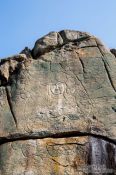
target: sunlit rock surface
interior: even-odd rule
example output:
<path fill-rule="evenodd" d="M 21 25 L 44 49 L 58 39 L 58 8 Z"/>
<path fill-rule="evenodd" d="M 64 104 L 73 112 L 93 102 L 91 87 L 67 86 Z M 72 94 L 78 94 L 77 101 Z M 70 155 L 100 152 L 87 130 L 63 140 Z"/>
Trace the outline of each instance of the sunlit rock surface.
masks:
<path fill-rule="evenodd" d="M 101 41 L 95 37 L 87 33 L 83 32 L 68 30 L 57 32 L 52 32 L 36 41 L 34 48 L 31 50 L 26 47 L 20 54 L 1 60 L 0 65 L 0 175 L 74 175 L 97 174 L 101 175 L 114 174 L 116 173 L 116 64 L 115 49 L 111 50 L 105 47 Z"/>

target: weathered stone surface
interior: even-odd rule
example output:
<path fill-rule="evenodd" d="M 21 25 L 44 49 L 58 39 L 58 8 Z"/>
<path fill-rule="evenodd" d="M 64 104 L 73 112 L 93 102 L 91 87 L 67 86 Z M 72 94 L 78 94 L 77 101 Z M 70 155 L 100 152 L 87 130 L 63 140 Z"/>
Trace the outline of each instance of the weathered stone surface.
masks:
<path fill-rule="evenodd" d="M 93 174 L 97 172 L 101 175 L 104 173 L 108 172 L 113 174 L 116 164 L 114 157 L 116 156 L 116 151 L 115 153 L 116 146 L 110 143 L 103 140 L 92 137 L 73 137 L 71 138 L 49 139 L 44 139 L 40 140 L 38 139 L 34 140 L 18 141 L 7 143 L 1 146 L 0 149 L 1 163 L 0 161 L 1 170 L 2 174 L 8 175 L 10 174 L 17 175 L 21 174 L 30 175 L 36 175 L 40 174 L 42 175 L 49 174 L 62 175 L 66 174 L 71 175 L 89 174 L 90 172 Z M 93 164 L 93 166 L 89 165 Z"/>
<path fill-rule="evenodd" d="M 56 175 L 73 175 L 94 173 L 94 167 L 90 166 L 100 164 L 102 170 L 104 165 L 106 170 L 113 171 L 109 174 L 114 173 L 116 165 L 116 80 L 116 58 L 104 45 L 99 39 L 87 33 L 75 31 L 66 30 L 59 32 L 52 32 L 37 41 L 32 51 L 26 47 L 20 54 L 4 60 L 1 60 L 0 67 L 0 144 L 0 158 L 1 166 L 0 164 L 1 175 L 37 175 L 41 174 Z M 80 163 L 81 162 L 83 167 L 88 166 L 92 171 L 79 171 Z"/>
<path fill-rule="evenodd" d="M 59 33 L 55 32 L 50 32 L 49 34 L 36 41 L 35 46 L 33 50 L 33 53 L 34 57 L 39 56 L 37 55 L 43 54 L 48 51 L 57 47 L 63 44 L 63 41 Z"/>

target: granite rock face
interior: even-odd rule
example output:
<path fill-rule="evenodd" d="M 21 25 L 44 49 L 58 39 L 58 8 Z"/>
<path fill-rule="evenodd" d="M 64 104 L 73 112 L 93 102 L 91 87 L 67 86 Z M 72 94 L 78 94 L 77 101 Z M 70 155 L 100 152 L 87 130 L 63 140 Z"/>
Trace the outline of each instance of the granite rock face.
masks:
<path fill-rule="evenodd" d="M 87 33 L 69 30 L 65 30 L 58 32 L 52 32 L 36 41 L 34 48 L 31 50 L 26 48 L 18 55 L 6 59 L 2 59 L 0 63 L 0 175 L 65 175 L 106 174 L 116 174 L 116 64 L 115 49 L 111 50 L 105 47 L 101 41 L 95 37 Z"/>

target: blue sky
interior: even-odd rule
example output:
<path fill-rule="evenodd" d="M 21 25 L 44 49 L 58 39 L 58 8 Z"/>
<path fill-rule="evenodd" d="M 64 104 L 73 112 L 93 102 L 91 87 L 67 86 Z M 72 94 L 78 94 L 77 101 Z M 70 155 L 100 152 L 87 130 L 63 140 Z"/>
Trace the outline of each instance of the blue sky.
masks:
<path fill-rule="evenodd" d="M 40 37 L 46 34 L 51 31 L 58 31 L 64 29 L 71 29 L 84 31 L 89 32 L 97 36 L 102 39 L 107 46 L 111 48 L 116 48 L 116 0 L 1 0 L 0 3 L 0 58 L 11 56 L 15 54 L 20 52 L 25 46 L 32 48 L 36 40 Z"/>

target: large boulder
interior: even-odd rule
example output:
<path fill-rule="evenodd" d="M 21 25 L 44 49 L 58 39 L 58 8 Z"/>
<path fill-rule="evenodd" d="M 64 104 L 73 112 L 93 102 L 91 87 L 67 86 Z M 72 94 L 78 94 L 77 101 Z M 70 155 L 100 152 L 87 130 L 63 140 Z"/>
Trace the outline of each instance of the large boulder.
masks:
<path fill-rule="evenodd" d="M 95 174 L 96 172 L 101 175 L 106 174 L 116 173 L 116 57 L 111 53 L 110 49 L 106 48 L 100 40 L 90 34 L 83 32 L 68 30 L 57 32 L 52 32 L 36 41 L 34 48 L 31 50 L 27 48 L 23 50 L 20 54 L 6 59 L 1 60 L 0 65 L 0 175 L 74 175 Z"/>

